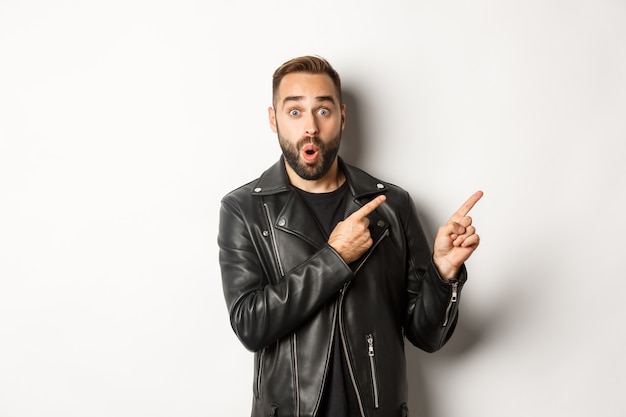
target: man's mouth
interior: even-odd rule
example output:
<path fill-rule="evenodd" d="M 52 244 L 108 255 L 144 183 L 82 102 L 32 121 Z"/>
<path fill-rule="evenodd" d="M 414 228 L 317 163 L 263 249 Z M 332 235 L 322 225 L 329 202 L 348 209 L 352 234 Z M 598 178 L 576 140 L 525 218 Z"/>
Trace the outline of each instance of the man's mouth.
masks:
<path fill-rule="evenodd" d="M 305 161 L 310 163 L 315 161 L 319 153 L 319 149 L 316 145 L 312 144 L 307 144 L 302 147 L 302 157 L 303 157 Z"/>

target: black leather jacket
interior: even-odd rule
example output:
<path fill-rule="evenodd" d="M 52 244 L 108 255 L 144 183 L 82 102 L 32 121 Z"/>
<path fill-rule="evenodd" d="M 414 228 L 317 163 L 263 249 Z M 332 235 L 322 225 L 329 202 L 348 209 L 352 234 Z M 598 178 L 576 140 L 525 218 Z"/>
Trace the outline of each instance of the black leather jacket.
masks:
<path fill-rule="evenodd" d="M 255 352 L 252 416 L 288 416 L 313 417 L 317 413 L 327 371 L 335 324 L 338 319 L 343 352 L 347 359 L 350 379 L 357 393 L 361 414 L 365 417 L 407 415 L 407 384 L 404 350 L 404 336 L 415 345 L 428 352 L 436 351 L 449 339 L 456 324 L 460 290 L 467 276 L 463 267 L 458 280 L 447 282 L 440 278 L 432 262 L 432 254 L 409 194 L 397 186 L 383 182 L 358 169 L 340 161 L 353 197 L 347 205 L 346 216 L 377 195 L 385 192 L 388 199 L 369 216 L 373 246 L 362 258 L 349 265 L 331 248 L 305 205 L 290 185 L 282 158 L 258 179 L 231 192 L 222 199 L 218 240 L 224 293 L 233 329 L 246 348 Z"/>

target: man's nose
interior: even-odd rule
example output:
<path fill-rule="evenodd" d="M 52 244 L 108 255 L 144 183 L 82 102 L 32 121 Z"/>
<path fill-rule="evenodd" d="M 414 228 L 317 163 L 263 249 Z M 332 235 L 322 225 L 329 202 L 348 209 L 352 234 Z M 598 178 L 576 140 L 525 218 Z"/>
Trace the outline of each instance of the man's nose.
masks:
<path fill-rule="evenodd" d="M 318 126 L 317 121 L 314 114 L 310 114 L 306 117 L 305 126 L 305 131 L 307 135 L 316 135 L 318 132 Z"/>

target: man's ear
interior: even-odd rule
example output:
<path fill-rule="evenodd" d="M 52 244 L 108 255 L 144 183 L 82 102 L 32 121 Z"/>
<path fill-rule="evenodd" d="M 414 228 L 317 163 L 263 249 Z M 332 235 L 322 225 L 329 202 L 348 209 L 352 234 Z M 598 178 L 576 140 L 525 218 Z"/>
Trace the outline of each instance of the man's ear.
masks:
<path fill-rule="evenodd" d="M 274 133 L 277 133 L 276 118 L 275 111 L 273 107 L 268 107 L 268 117 L 270 125 L 271 128 Z"/>

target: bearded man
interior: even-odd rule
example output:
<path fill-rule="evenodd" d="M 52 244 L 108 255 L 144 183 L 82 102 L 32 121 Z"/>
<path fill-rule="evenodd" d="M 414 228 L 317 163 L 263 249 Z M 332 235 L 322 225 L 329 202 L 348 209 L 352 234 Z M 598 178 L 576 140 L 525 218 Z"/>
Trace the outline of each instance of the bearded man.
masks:
<path fill-rule="evenodd" d="M 440 349 L 450 338 L 457 322 L 461 290 L 467 278 L 464 263 L 480 243 L 468 212 L 482 196 L 480 190 L 470 197 L 437 232 L 432 249 L 421 226 L 412 199 L 406 191 L 345 163 L 338 155 L 347 107 L 342 103 L 340 76 L 324 58 L 310 56 L 294 58 L 280 66 L 273 75 L 273 105 L 268 110 L 269 124 L 278 137 L 283 156 L 257 179 L 227 194 L 222 200 L 218 241 L 223 290 L 233 330 L 246 348 L 255 352 L 253 388 L 252 416 L 344 417 L 408 416 L 407 381 L 403 339 L 430 353 Z"/>

